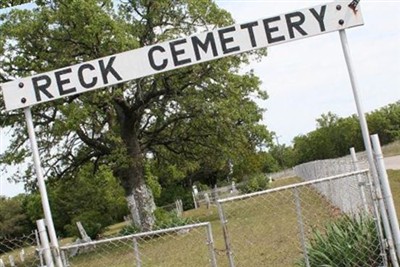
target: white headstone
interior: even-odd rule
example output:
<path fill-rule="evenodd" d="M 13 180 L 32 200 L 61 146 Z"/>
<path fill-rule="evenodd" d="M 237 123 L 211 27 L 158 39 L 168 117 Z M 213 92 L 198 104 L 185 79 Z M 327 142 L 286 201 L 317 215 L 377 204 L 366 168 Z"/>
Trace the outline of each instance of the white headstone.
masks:
<path fill-rule="evenodd" d="M 209 209 L 210 205 L 210 199 L 208 193 L 205 193 L 204 196 L 206 201 L 207 209 Z"/>
<path fill-rule="evenodd" d="M 13 256 L 11 255 L 9 255 L 9 260 L 11 267 L 15 267 L 15 261 Z"/>
<path fill-rule="evenodd" d="M 22 249 L 19 255 L 20 257 L 21 262 L 24 262 L 25 260 L 25 253 L 24 249 Z"/>
<path fill-rule="evenodd" d="M 90 237 L 87 234 L 81 222 L 79 221 L 75 223 L 77 224 L 77 226 L 83 241 L 85 242 L 89 242 L 92 241 Z"/>
<path fill-rule="evenodd" d="M 193 192 L 196 197 L 198 194 L 198 190 L 196 185 L 193 185 Z"/>

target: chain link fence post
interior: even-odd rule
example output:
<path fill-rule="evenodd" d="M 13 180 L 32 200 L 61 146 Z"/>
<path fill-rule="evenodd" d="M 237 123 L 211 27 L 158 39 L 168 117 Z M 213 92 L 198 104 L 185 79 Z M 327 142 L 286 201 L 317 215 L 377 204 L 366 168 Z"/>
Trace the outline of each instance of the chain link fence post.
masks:
<path fill-rule="evenodd" d="M 217 267 L 217 262 L 215 253 L 214 242 L 212 232 L 212 228 L 210 223 L 209 222 L 206 229 L 207 233 L 207 242 L 209 249 L 210 253 L 210 257 L 211 265 L 213 267 Z"/>
<path fill-rule="evenodd" d="M 293 193 L 295 200 L 298 225 L 300 233 L 301 244 L 305 260 L 306 266 L 306 267 L 310 267 L 310 266 L 307 249 L 305 232 L 304 228 L 304 224 L 302 216 L 301 204 L 299 195 L 298 188 L 296 187 L 294 188 L 293 189 Z"/>
<path fill-rule="evenodd" d="M 141 262 L 139 249 L 138 242 L 136 237 L 133 237 L 133 245 L 136 262 L 136 266 L 139 267 L 143 266 L 142 265 L 142 262 Z"/>
<path fill-rule="evenodd" d="M 228 230 L 227 225 L 227 220 L 226 220 L 222 204 L 220 201 L 217 201 L 217 204 L 219 216 L 221 223 L 223 231 L 224 240 L 226 249 L 226 254 L 228 258 L 229 266 L 230 267 L 235 267 L 234 263 L 233 254 L 231 249 L 231 245 L 230 243 Z"/>
<path fill-rule="evenodd" d="M 367 202 L 365 192 L 365 186 L 366 180 L 365 182 L 362 178 L 362 176 L 358 175 L 357 177 L 360 190 L 360 194 L 363 205 L 364 211 L 367 213 L 369 213 L 368 203 Z M 358 160 L 355 151 L 354 147 L 352 147 L 351 149 L 350 147 L 350 152 L 352 160 L 354 171 L 358 171 L 360 169 L 358 165 Z"/>

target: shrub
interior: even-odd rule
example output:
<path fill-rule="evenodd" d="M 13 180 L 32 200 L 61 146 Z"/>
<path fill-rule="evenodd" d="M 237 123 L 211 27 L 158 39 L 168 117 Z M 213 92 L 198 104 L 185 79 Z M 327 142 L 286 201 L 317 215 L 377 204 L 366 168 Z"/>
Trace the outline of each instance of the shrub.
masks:
<path fill-rule="evenodd" d="M 191 219 L 189 218 L 179 217 L 175 211 L 171 211 L 169 212 L 163 209 L 159 208 L 155 210 L 156 224 L 157 225 L 155 225 L 157 229 L 163 229 L 180 226 L 186 225 L 190 223 Z"/>
<path fill-rule="evenodd" d="M 154 214 L 156 218 L 155 229 L 155 230 L 162 229 L 170 228 L 189 224 L 192 220 L 188 218 L 179 217 L 175 211 L 171 211 L 169 212 L 161 208 L 157 208 Z M 129 224 L 129 225 L 124 226 L 119 233 L 122 235 L 128 235 L 138 233 L 140 232 L 140 229 L 134 225 L 133 224 Z"/>
<path fill-rule="evenodd" d="M 182 200 L 183 204 L 183 208 L 184 210 L 188 210 L 194 208 L 192 193 L 191 188 L 187 188 L 182 186 L 183 185 L 177 185 L 173 184 L 166 187 L 163 187 L 163 189 L 159 198 L 156 198 L 156 205 L 158 206 L 162 206 L 170 204 L 175 202 L 175 200 L 180 199 Z"/>
<path fill-rule="evenodd" d="M 123 236 L 128 235 L 135 234 L 140 232 L 140 229 L 136 226 L 134 224 L 130 224 L 125 226 L 119 231 L 120 235 L 125 235 Z"/>
<path fill-rule="evenodd" d="M 251 176 L 249 180 L 245 181 L 245 182 L 238 186 L 238 190 L 242 193 L 244 194 L 254 192 L 265 190 L 269 188 L 269 185 L 268 180 L 264 174 L 256 174 L 252 176 Z"/>
<path fill-rule="evenodd" d="M 380 254 L 380 244 L 375 222 L 371 216 L 358 216 L 356 217 L 344 216 L 333 222 L 328 223 L 324 231 L 317 229 L 313 230 L 312 236 L 307 248 L 310 266 L 382 266 L 382 258 Z M 296 265 L 301 266 L 306 266 L 305 260 L 303 259 Z"/>

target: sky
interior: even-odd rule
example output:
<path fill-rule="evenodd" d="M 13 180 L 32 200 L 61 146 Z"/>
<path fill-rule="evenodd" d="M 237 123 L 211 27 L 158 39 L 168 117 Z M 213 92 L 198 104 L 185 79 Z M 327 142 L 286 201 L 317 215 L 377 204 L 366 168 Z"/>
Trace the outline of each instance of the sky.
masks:
<path fill-rule="evenodd" d="M 268 55 L 259 62 L 253 62 L 243 70 L 246 71 L 253 69 L 262 82 L 261 88 L 267 92 L 270 97 L 265 101 L 258 101 L 259 106 L 265 109 L 263 123 L 267 125 L 268 129 L 275 132 L 280 144 L 290 145 L 295 136 L 306 134 L 316 128 L 316 119 L 325 113 L 332 112 L 342 117 L 346 117 L 357 113 L 356 107 L 338 32 L 326 34 L 278 45 L 268 48 Z M 346 30 L 351 54 L 359 87 L 358 91 L 362 108 L 366 112 L 370 112 L 386 105 L 400 100 L 400 15 L 400 0 L 384 1 L 361 0 L 360 3 L 365 25 Z M 269 17 L 323 4 L 332 1 L 322 1 L 310 0 L 306 1 L 232 0 L 215 0 L 217 4 L 231 13 L 237 24 Z M 11 184 L 6 181 L 6 174 L 1 173 L 0 182 L 0 195 L 13 196 L 23 191 L 23 184 Z M 7 148 L 7 132 L 1 128 L 0 139 L 0 154 Z M 8 166 L 7 172 L 11 173 L 16 169 Z M 337 1 L 345 4 L 351 1 Z"/>
<path fill-rule="evenodd" d="M 258 103 L 267 110 L 264 114 L 264 122 L 270 130 L 276 132 L 280 142 L 290 145 L 294 137 L 301 134 L 305 134 L 315 129 L 316 125 L 316 119 L 322 114 L 330 111 L 342 117 L 346 117 L 357 113 L 356 107 L 338 32 L 313 37 L 268 48 L 268 55 L 260 62 L 253 62 L 250 66 L 261 79 L 263 83 L 262 88 L 266 90 L 269 95 L 269 100 Z M 400 15 L 400 1 L 375 1 L 361 0 L 360 3 L 365 25 L 346 30 L 351 54 L 359 87 L 360 102 L 365 112 L 369 112 L 394 102 L 400 100 Z M 266 0 L 254 1 L 221 1 L 215 1 L 223 8 L 231 12 L 237 23 L 250 21 L 256 18 L 268 17 L 326 3 L 328 1 L 270 1 Z M 337 1 L 345 4 L 351 1 Z"/>

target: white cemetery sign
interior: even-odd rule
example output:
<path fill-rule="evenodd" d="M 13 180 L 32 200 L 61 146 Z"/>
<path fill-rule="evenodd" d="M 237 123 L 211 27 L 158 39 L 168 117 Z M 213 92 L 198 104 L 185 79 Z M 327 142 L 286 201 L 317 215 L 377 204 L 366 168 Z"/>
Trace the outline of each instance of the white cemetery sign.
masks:
<path fill-rule="evenodd" d="M 19 79 L 3 84 L 2 87 L 6 109 L 11 110 L 27 107 L 37 104 L 121 83 L 142 77 L 224 57 L 266 47 L 361 25 L 363 21 L 361 13 L 337 2 L 322 5 L 272 17 L 234 25 L 194 35 L 188 37 L 165 42 L 101 58 L 29 77 Z"/>

